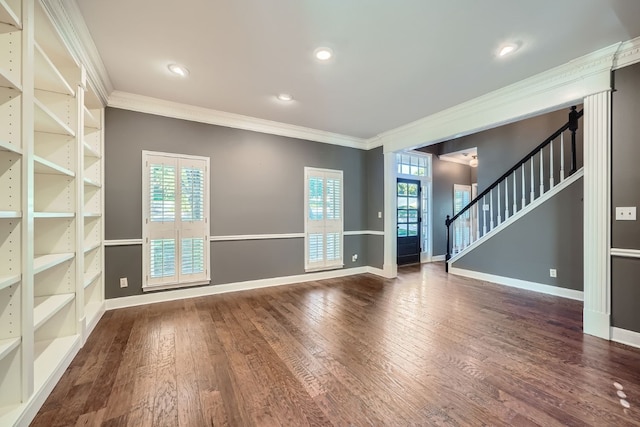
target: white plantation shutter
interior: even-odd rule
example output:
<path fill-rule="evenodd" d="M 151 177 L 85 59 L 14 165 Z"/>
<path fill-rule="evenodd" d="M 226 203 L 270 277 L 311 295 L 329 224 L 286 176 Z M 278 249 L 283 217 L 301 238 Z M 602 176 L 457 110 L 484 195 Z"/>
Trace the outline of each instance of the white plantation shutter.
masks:
<path fill-rule="evenodd" d="M 205 283 L 210 279 L 209 270 L 209 233 L 208 216 L 209 208 L 208 181 L 208 158 L 173 154 L 143 151 L 143 288 L 150 289 Z"/>
<path fill-rule="evenodd" d="M 306 167 L 305 172 L 305 270 L 310 271 L 343 267 L 343 171 L 311 168 Z"/>

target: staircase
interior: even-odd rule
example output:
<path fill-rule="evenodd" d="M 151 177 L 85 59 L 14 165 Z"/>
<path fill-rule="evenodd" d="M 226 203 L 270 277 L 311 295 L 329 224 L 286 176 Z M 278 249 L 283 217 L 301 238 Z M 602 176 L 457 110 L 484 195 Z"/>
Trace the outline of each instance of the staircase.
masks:
<path fill-rule="evenodd" d="M 568 122 L 561 127 L 506 172 L 452 217 L 448 215 L 445 222 L 447 229 L 447 240 L 446 269 L 448 273 L 450 264 L 522 217 L 570 185 L 583 175 L 583 169 L 577 170 L 576 135 L 579 119 L 583 116 L 583 111 L 577 111 L 575 106 L 570 109 Z"/>

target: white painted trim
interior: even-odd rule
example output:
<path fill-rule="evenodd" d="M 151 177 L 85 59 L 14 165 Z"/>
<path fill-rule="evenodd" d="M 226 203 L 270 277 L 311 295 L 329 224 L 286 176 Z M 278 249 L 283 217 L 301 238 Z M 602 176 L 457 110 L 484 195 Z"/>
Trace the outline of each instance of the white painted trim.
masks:
<path fill-rule="evenodd" d="M 611 330 L 610 326 L 611 322 L 611 318 L 610 313 L 591 310 L 584 308 L 583 311 L 583 333 L 609 340 L 611 339 Z M 586 298 L 585 300 L 585 307 L 587 303 Z M 585 293 L 585 299 L 586 297 L 587 293 Z"/>
<path fill-rule="evenodd" d="M 364 139 L 283 123 L 200 107 L 168 101 L 140 95 L 118 91 L 113 91 L 109 97 L 108 106 L 133 111 L 141 112 L 161 116 L 210 124 L 270 134 L 361 149 L 366 149 L 367 145 Z"/>
<path fill-rule="evenodd" d="M 583 301 L 583 292 L 575 290 L 533 282 L 512 278 L 500 276 L 479 272 L 453 267 L 448 271 L 453 274 L 478 280 L 490 282 L 501 285 L 528 290 L 540 293 L 562 297 L 570 299 Z"/>
<path fill-rule="evenodd" d="M 397 193 L 397 164 L 396 153 L 392 152 L 384 152 L 384 159 L 384 224 L 383 267 L 385 277 L 392 278 L 397 277 L 397 217 L 396 213 Z"/>
<path fill-rule="evenodd" d="M 383 277 L 386 277 L 384 271 L 384 270 L 375 267 L 367 266 L 366 267 L 366 272 L 372 274 Z"/>
<path fill-rule="evenodd" d="M 384 236 L 384 231 L 366 230 L 356 230 L 354 231 L 346 231 L 342 234 L 345 236 L 362 235 L 375 235 Z"/>
<path fill-rule="evenodd" d="M 584 169 L 581 168 L 565 180 L 555 186 L 552 190 L 548 191 L 542 196 L 535 200 L 524 208 L 504 221 L 498 226 L 474 242 L 459 253 L 452 256 L 448 263 L 450 267 L 457 261 L 490 239 L 503 231 L 516 222 L 522 217 L 540 206 L 555 195 L 584 176 Z"/>
<path fill-rule="evenodd" d="M 636 249 L 611 248 L 610 251 L 610 255 L 613 256 L 631 258 L 640 258 L 640 250 Z"/>
<path fill-rule="evenodd" d="M 304 238 L 305 234 L 303 232 L 299 233 L 283 233 L 265 234 L 243 235 L 232 235 L 210 236 L 210 242 L 227 241 L 260 240 L 290 239 L 299 238 Z M 104 243 L 105 246 L 123 246 L 140 245 L 143 243 L 142 239 L 116 239 L 112 240 L 106 240 Z M 373 235 L 384 236 L 384 231 L 368 230 L 357 230 L 353 231 L 344 231 L 343 236 L 364 235 Z"/>
<path fill-rule="evenodd" d="M 115 239 L 113 240 L 106 240 L 104 241 L 104 245 L 105 247 L 116 246 L 125 246 L 138 245 L 142 245 L 143 241 L 142 239 Z"/>
<path fill-rule="evenodd" d="M 611 327 L 611 340 L 620 343 L 634 347 L 640 348 L 640 333 L 628 330 L 615 327 Z"/>
<path fill-rule="evenodd" d="M 640 62 L 640 37 L 636 38 L 622 43 L 619 49 L 614 62 L 614 70 L 629 66 L 634 64 Z"/>
<path fill-rule="evenodd" d="M 446 257 L 446 254 L 442 254 L 444 255 L 436 255 L 431 257 L 431 262 L 445 261 Z"/>
<path fill-rule="evenodd" d="M 111 310 L 121 308 L 183 299 L 217 294 L 285 285 L 342 277 L 359 274 L 368 273 L 376 274 L 386 277 L 380 270 L 373 267 L 357 267 L 355 268 L 334 270 L 289 276 L 255 280 L 225 284 L 175 290 L 111 299 L 106 299 L 106 309 Z"/>
<path fill-rule="evenodd" d="M 86 316 L 84 317 L 83 322 L 85 325 L 83 337 L 85 342 L 91 334 L 104 314 L 105 312 L 105 301 L 103 300 L 96 316 L 87 323 L 86 320 Z M 84 342 L 83 345 L 84 347 Z"/>
<path fill-rule="evenodd" d="M 589 96 L 584 99 L 583 133 L 584 137 L 583 147 L 584 167 L 584 223 L 583 227 L 584 245 L 584 296 L 583 329 L 584 333 L 610 340 L 611 289 L 610 248 L 611 248 L 610 235 L 611 221 L 610 217 L 611 193 L 611 90 L 606 90 Z"/>
<path fill-rule="evenodd" d="M 253 240 L 260 240 L 281 239 L 304 238 L 306 234 L 302 232 L 300 233 L 292 233 L 270 234 L 241 235 L 212 236 L 210 236 L 210 241 L 230 241 Z"/>
<path fill-rule="evenodd" d="M 586 96 L 610 89 L 610 74 L 620 43 L 617 43 L 526 79 L 397 128 L 383 133 L 367 141 L 367 148 L 384 145 L 384 152 L 395 152 L 426 145 L 430 145 L 457 137 L 474 133 L 564 107 L 580 101 Z"/>
<path fill-rule="evenodd" d="M 113 91 L 113 87 L 106 69 L 88 29 L 76 1 L 48 0 L 42 0 L 42 4 L 50 14 L 55 25 L 59 31 L 78 62 L 85 66 L 89 79 L 98 97 L 104 106 L 106 105 L 109 94 Z"/>

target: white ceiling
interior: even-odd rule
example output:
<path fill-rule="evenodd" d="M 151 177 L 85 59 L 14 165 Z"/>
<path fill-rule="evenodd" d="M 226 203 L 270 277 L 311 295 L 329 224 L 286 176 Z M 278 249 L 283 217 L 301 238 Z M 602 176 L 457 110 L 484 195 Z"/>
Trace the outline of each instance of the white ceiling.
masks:
<path fill-rule="evenodd" d="M 477 151 L 477 147 L 470 148 L 450 153 L 442 154 L 438 156 L 439 160 L 447 161 L 461 164 L 468 165 L 474 156 L 477 157 L 478 155 Z"/>
<path fill-rule="evenodd" d="M 76 0 L 116 90 L 362 138 L 368 138 L 515 82 L 598 49 L 640 36 L 640 0 L 401 0 L 180 0 Z M 329 46 L 336 55 L 329 63 L 319 63 L 312 54 L 318 46 Z M 498 58 L 495 53 L 502 43 L 516 41 L 522 47 L 510 57 Z M 172 76 L 165 67 L 175 61 L 190 69 L 189 79 Z M 293 94 L 294 102 L 283 103 L 274 96 L 283 92 Z"/>

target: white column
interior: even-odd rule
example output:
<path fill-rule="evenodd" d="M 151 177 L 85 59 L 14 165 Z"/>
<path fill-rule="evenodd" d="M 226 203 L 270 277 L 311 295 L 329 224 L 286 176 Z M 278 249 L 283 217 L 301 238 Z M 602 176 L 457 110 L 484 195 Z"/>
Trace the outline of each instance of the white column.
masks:
<path fill-rule="evenodd" d="M 583 120 L 584 132 L 584 298 L 583 327 L 584 333 L 610 340 L 610 259 L 609 255 L 610 243 L 610 164 L 611 138 L 611 91 L 607 91 L 588 96 L 584 100 L 584 115 Z"/>
<path fill-rule="evenodd" d="M 396 196 L 396 156 L 394 152 L 384 152 L 384 249 L 383 272 L 384 277 L 393 278 L 397 276 L 397 237 Z"/>

